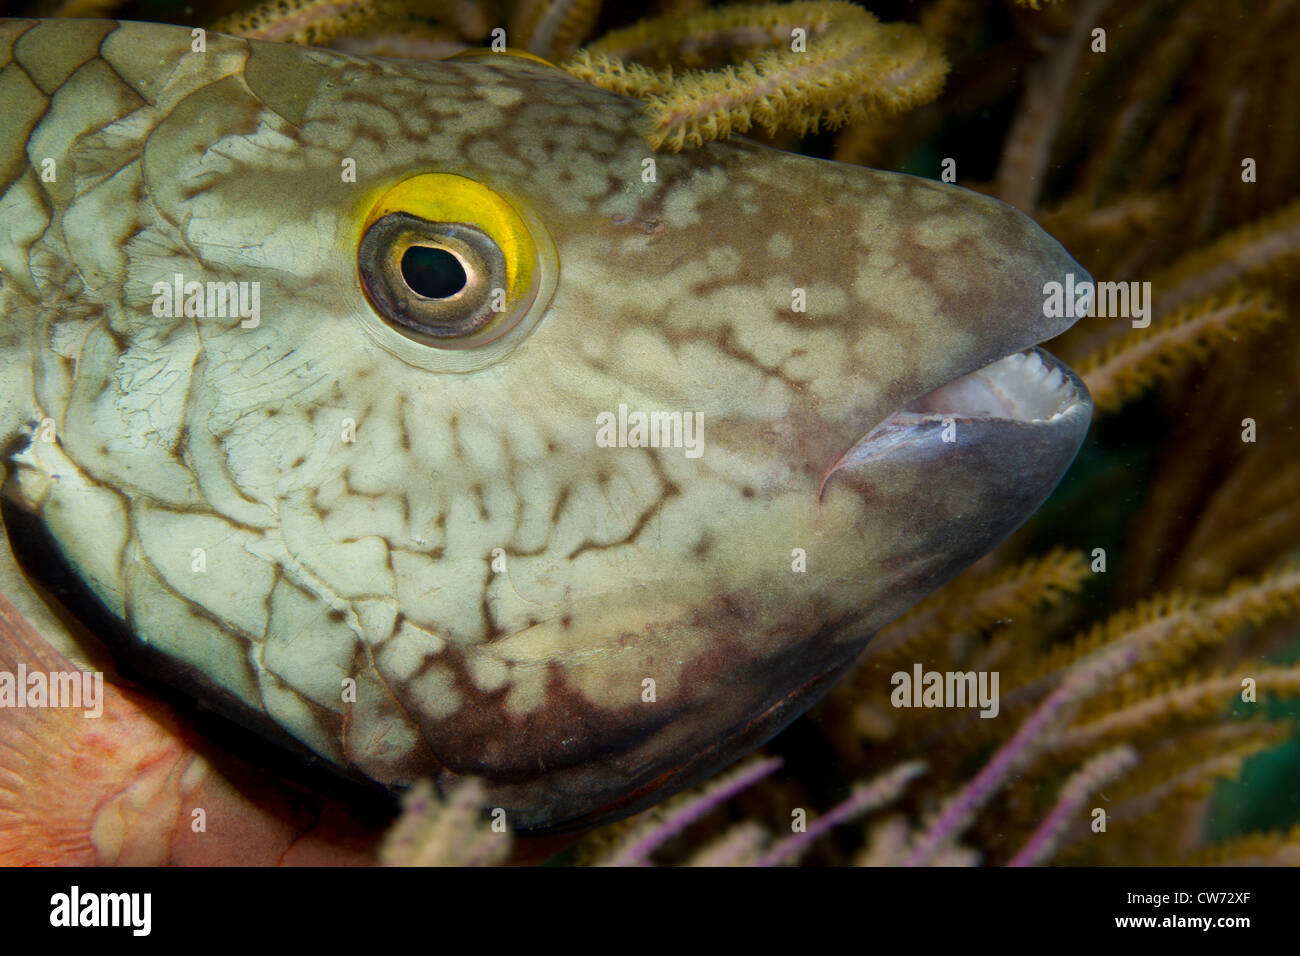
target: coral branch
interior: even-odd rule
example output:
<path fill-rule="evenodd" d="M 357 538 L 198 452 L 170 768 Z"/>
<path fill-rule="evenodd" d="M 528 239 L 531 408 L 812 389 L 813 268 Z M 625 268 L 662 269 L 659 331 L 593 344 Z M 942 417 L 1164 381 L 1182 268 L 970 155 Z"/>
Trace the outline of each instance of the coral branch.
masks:
<path fill-rule="evenodd" d="M 770 837 L 765 828 L 753 821 L 737 825 L 720 837 L 692 855 L 685 865 L 697 867 L 747 866 L 757 860 Z"/>
<path fill-rule="evenodd" d="M 673 79 L 671 68 L 654 70 L 637 63 L 618 60 L 586 49 L 578 51 L 563 64 L 565 70 L 577 78 L 617 94 L 637 98 L 643 98 L 661 94 L 671 86 Z"/>
<path fill-rule="evenodd" d="M 1060 736 L 1054 747 L 1063 750 L 1082 750 L 1091 748 L 1110 740 L 1134 737 L 1140 733 L 1154 734 L 1172 721 L 1201 718 L 1215 714 L 1243 690 L 1243 676 L 1229 675 L 1195 680 L 1151 693 L 1130 706 L 1108 712 L 1094 720 L 1071 728 Z M 1269 667 L 1245 675 L 1253 678 L 1259 689 L 1290 696 L 1300 694 L 1300 667 Z"/>
<path fill-rule="evenodd" d="M 1010 676 L 1011 690 L 1003 695 L 1003 708 L 1011 706 L 1049 685 L 1070 666 L 1105 647 L 1128 645 L 1136 652 L 1134 672 L 1126 676 L 1128 687 L 1135 687 L 1139 679 L 1148 679 L 1187 660 L 1198 649 L 1225 640 L 1235 629 L 1248 624 L 1257 626 L 1270 619 L 1300 611 L 1300 565 L 1287 561 L 1258 578 L 1240 580 L 1214 599 L 1177 592 L 1156 596 L 1140 603 L 1137 607 L 1118 612 L 1066 645 L 1060 646 L 1037 660 L 1029 669 Z"/>
<path fill-rule="evenodd" d="M 1113 803 L 1108 815 L 1110 824 L 1121 824 L 1140 820 L 1161 809 L 1172 799 L 1185 794 L 1203 794 L 1218 779 L 1236 776 L 1245 760 L 1252 755 L 1288 739 L 1293 728 L 1287 723 L 1251 720 L 1239 723 L 1215 724 L 1163 740 L 1144 758 L 1141 768 L 1128 776 L 1112 795 Z"/>
<path fill-rule="evenodd" d="M 1153 310 L 1156 315 L 1162 315 L 1238 281 L 1292 273 L 1300 259 L 1300 201 L 1296 201 L 1275 214 L 1226 234 L 1205 247 L 1195 250 L 1152 278 L 1155 295 Z"/>
<path fill-rule="evenodd" d="M 1047 745 L 1049 735 L 1058 732 L 1081 702 L 1108 680 L 1136 660 L 1137 652 L 1131 645 L 1108 649 L 1076 667 L 1021 725 L 1013 736 L 1003 744 L 971 781 L 948 801 L 908 856 L 904 865 L 925 865 L 964 831 L 976 814 L 1002 785 Z"/>
<path fill-rule="evenodd" d="M 1093 792 L 1107 782 L 1116 778 L 1137 764 L 1140 756 L 1132 746 L 1119 745 L 1094 756 L 1072 775 L 1062 788 L 1060 797 L 1047 816 L 1007 865 L 1013 868 L 1040 864 L 1053 855 L 1074 816 Z"/>
<path fill-rule="evenodd" d="M 1268 292 L 1251 290 L 1239 286 L 1188 305 L 1143 329 L 1135 329 L 1117 338 L 1076 364 L 1076 369 L 1086 381 L 1098 412 L 1112 412 L 1156 383 L 1168 380 L 1191 364 L 1207 360 L 1220 348 L 1246 334 L 1258 332 L 1283 316 L 1283 311 L 1276 298 Z"/>
<path fill-rule="evenodd" d="M 563 66 L 580 79 L 617 92 L 646 97 L 650 145 L 676 150 L 745 132 L 757 124 L 771 134 L 783 128 L 801 134 L 911 109 L 937 96 L 947 72 L 947 61 L 921 30 L 908 24 L 884 24 L 851 3 L 820 2 L 725 8 L 670 20 L 648 21 L 608 35 Z M 702 62 L 712 50 L 749 58 L 715 71 L 692 70 L 675 76 L 668 70 L 629 73 L 620 61 L 635 60 Z M 795 30 L 805 30 L 806 48 L 796 47 L 792 40 Z"/>
<path fill-rule="evenodd" d="M 560 60 L 572 54 L 578 45 L 589 36 L 600 13 L 601 0 L 530 0 L 516 6 L 512 13 L 508 34 L 509 44 L 553 60 Z"/>
<path fill-rule="evenodd" d="M 1213 866 L 1300 866 L 1300 824 L 1285 833 L 1252 834 L 1199 851 L 1183 862 L 1190 865 Z"/>
<path fill-rule="evenodd" d="M 613 851 L 600 865 L 611 866 L 643 866 L 651 853 L 670 838 L 732 797 L 778 769 L 781 764 L 780 758 L 769 758 L 743 765 L 731 773 L 717 779 L 701 793 L 689 795 L 685 801 L 661 820 L 654 820 L 635 830 L 620 847 Z"/>
<path fill-rule="evenodd" d="M 912 780 L 926 771 L 926 765 L 920 761 L 913 761 L 898 766 L 873 780 L 857 786 L 850 797 L 816 820 L 803 833 L 797 833 L 779 842 L 756 862 L 756 866 L 772 866 L 792 862 L 817 839 L 834 827 L 895 800 Z"/>
<path fill-rule="evenodd" d="M 1201 513 L 1195 529 L 1170 573 L 1172 577 L 1199 589 L 1213 590 L 1221 587 L 1234 568 L 1255 565 L 1291 551 L 1300 537 L 1300 461 L 1294 460 L 1295 448 L 1291 443 L 1272 443 L 1247 456 L 1219 486 Z"/>
<path fill-rule="evenodd" d="M 430 34 L 427 26 L 415 23 L 409 18 L 415 14 L 426 14 L 439 22 L 453 27 L 459 37 L 477 39 L 486 36 L 492 24 L 485 9 L 466 0 L 354 0 L 268 0 L 254 7 L 230 13 L 213 23 L 212 30 L 246 38 L 314 45 L 328 45 L 339 38 L 378 34 L 387 28 L 400 33 Z"/>
<path fill-rule="evenodd" d="M 1015 566 L 992 573 L 964 575 L 877 634 L 863 656 L 867 661 L 893 660 L 904 654 L 915 654 L 917 650 L 949 636 L 958 629 L 979 631 L 1000 620 L 1016 617 L 1053 604 L 1078 591 L 1089 575 L 1089 565 L 1082 552 L 1057 548 L 1045 555 L 1029 559 Z"/>
<path fill-rule="evenodd" d="M 362 32 L 399 16 L 396 3 L 385 0 L 270 0 L 253 8 L 235 12 L 214 22 L 211 29 L 219 32 L 252 39 L 322 45 L 337 37 Z"/>
<path fill-rule="evenodd" d="M 1090 31 L 1110 0 L 1087 0 L 1074 14 L 1073 26 L 1067 36 L 1056 43 L 1052 55 L 1043 57 L 1032 69 L 1021 104 L 1004 147 L 996 179 L 995 196 L 1030 212 L 1036 208 L 1050 154 L 1050 147 L 1064 113 L 1062 106 L 1080 57 L 1084 53 Z"/>
<path fill-rule="evenodd" d="M 483 785 L 477 779 L 467 779 L 444 797 L 439 797 L 427 781 L 418 782 L 403 799 L 403 813 L 387 834 L 380 849 L 380 863 L 390 866 L 484 866 L 503 862 L 509 854 L 512 840 L 509 833 L 494 832 L 481 815 L 486 798 Z"/>

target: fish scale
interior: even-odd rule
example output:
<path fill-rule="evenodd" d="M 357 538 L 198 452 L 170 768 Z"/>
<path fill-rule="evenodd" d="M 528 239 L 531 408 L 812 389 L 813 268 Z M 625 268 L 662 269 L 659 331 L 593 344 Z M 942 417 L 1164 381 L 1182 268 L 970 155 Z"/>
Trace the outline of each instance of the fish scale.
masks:
<path fill-rule="evenodd" d="M 925 180 L 798 157 L 738 140 L 672 156 L 648 152 L 640 106 L 522 57 L 482 56 L 430 63 L 382 60 L 207 34 L 201 51 L 188 28 L 105 21 L 0 21 L 0 317 L 0 442 L 6 450 L 5 519 L 10 545 L 36 580 L 70 582 L 57 596 L 95 630 L 120 664 L 181 700 L 198 701 L 341 776 L 389 787 L 479 775 L 516 828 L 574 827 L 633 812 L 732 762 L 812 705 L 877 630 L 999 541 L 1035 508 L 1069 464 L 1089 419 L 1086 389 L 1065 371 L 1058 412 L 1041 420 L 961 419 L 956 446 L 923 421 L 889 454 L 852 462 L 844 455 L 877 425 L 918 397 L 1063 330 L 1071 320 L 1044 316 L 1043 283 L 1086 273 L 1027 217 L 990 198 Z M 506 306 L 487 315 L 491 336 L 439 339 L 396 321 L 378 296 L 387 259 L 367 260 L 363 241 L 396 205 L 422 229 L 439 225 L 421 210 L 454 208 L 504 257 Z M 598 440 L 599 422 L 623 409 L 700 417 L 702 450 Z M 61 652 L 81 666 L 107 667 L 104 649 L 68 632 L 5 553 L 0 588 Z M 189 282 L 258 291 L 258 314 L 185 314 Z"/>

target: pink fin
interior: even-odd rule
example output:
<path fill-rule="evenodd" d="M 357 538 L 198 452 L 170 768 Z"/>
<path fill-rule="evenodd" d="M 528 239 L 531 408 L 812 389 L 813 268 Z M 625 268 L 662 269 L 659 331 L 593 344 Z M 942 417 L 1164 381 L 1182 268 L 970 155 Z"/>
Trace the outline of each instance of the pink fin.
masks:
<path fill-rule="evenodd" d="M 37 684 L 59 674 L 66 690 L 74 679 L 101 689 L 93 708 L 52 706 L 47 692 L 44 706 L 11 706 L 0 684 L 0 730 L 0 865 L 164 865 L 362 864 L 372 862 L 380 828 L 354 819 L 342 804 L 295 791 L 239 761 L 223 756 L 220 771 L 208 757 L 208 746 L 185 728 L 171 708 L 148 695 L 91 678 L 90 682 L 41 637 L 4 596 L 0 594 L 0 682 L 8 675 L 12 697 L 28 689 L 15 686 L 20 673 Z M 28 693 L 23 702 L 40 700 Z"/>

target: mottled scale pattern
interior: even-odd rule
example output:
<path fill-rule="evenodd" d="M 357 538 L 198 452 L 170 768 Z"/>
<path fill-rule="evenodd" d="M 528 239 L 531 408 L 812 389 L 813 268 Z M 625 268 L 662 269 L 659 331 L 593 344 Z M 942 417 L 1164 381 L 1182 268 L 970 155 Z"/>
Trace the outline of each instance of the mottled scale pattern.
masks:
<path fill-rule="evenodd" d="M 199 53 L 188 29 L 129 23 L 0 21 L 0 438 L 8 442 L 6 497 L 34 516 L 62 559 L 131 637 L 118 651 L 164 661 L 234 717 L 296 741 L 343 773 L 393 785 L 482 774 L 516 826 L 549 826 L 632 809 L 729 761 L 806 707 L 874 631 L 983 549 L 952 533 L 961 515 L 1001 507 L 986 475 L 954 470 L 936 499 L 933 473 L 896 467 L 884 506 L 864 508 L 861 489 L 820 483 L 835 460 L 874 424 L 918 394 L 1060 329 L 1040 314 L 1041 281 L 1078 267 L 1025 217 L 992 200 L 938 183 L 794 157 L 740 140 L 678 155 L 653 155 L 644 143 L 641 105 L 581 84 L 557 69 L 511 56 L 410 64 L 210 35 Z M 536 218 L 555 247 L 550 304 L 532 329 L 482 354 L 431 349 L 418 357 L 386 338 L 358 284 L 356 247 L 366 210 L 395 182 L 432 171 L 480 180 Z M 705 447 L 697 460 L 677 448 L 601 448 L 595 442 L 597 415 L 619 408 L 702 414 Z M 179 272 L 186 280 L 260 283 L 261 320 L 155 316 L 153 286 Z M 79 646 L 26 591 L 5 552 L 0 585 L 75 661 L 104 664 L 102 652 Z M 792 571 L 792 550 L 806 550 L 808 571 Z"/>

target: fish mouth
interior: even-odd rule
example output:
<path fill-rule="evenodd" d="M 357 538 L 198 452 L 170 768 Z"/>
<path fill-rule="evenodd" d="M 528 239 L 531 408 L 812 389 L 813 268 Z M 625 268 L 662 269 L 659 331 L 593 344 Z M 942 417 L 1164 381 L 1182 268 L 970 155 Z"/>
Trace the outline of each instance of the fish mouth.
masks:
<path fill-rule="evenodd" d="M 1040 347 L 1035 346 L 1011 353 L 983 367 L 960 376 L 924 394 L 878 423 L 850 447 L 827 472 L 822 482 L 822 490 L 834 472 L 884 456 L 905 453 L 913 444 L 937 440 L 959 443 L 962 423 L 1009 423 L 1077 433 L 1080 443 L 1091 417 L 1092 402 L 1085 384 L 1069 366 Z M 952 423 L 954 435 L 945 438 L 942 430 Z"/>

